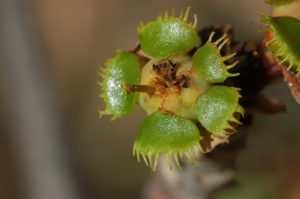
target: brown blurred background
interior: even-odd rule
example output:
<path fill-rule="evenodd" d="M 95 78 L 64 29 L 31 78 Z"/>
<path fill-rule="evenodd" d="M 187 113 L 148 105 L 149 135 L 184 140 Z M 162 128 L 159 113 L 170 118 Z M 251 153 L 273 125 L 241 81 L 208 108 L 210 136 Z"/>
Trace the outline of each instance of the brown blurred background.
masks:
<path fill-rule="evenodd" d="M 111 122 L 108 117 L 98 118 L 97 110 L 105 106 L 98 96 L 100 90 L 96 87 L 98 67 L 103 66 L 107 58 L 114 56 L 116 49 L 131 49 L 137 40 L 136 27 L 139 22 L 154 19 L 161 10 L 172 8 L 177 10 L 191 6 L 191 11 L 198 14 L 200 28 L 210 24 L 231 24 L 234 28 L 236 38 L 240 40 L 257 40 L 262 34 L 257 30 L 262 27 L 258 12 L 270 13 L 271 8 L 261 0 L 250 1 L 246 0 L 229 0 L 225 1 L 215 0 L 167 0 L 163 1 L 103 0 L 11 0 L 4 0 L 0 5 L 1 17 L 0 25 L 2 29 L 0 53 L 1 80 L 0 105 L 0 198 L 56 198 L 50 190 L 57 190 L 55 185 L 38 183 L 52 177 L 50 181 L 56 183 L 55 178 L 66 180 L 60 187 L 62 198 L 140 198 L 143 192 L 143 187 L 152 172 L 142 164 L 137 163 L 131 152 L 133 142 L 139 125 L 145 114 L 139 107 L 130 117 Z M 249 128 L 249 138 L 247 146 L 241 154 L 238 163 L 237 179 L 238 184 L 220 193 L 219 198 L 240 198 L 245 199 L 284 198 L 299 199 L 300 175 L 298 171 L 300 164 L 300 127 L 299 123 L 300 107 L 293 100 L 286 86 L 279 82 L 265 89 L 265 94 L 287 103 L 287 113 L 274 116 L 259 115 L 255 119 L 253 127 Z M 33 57 L 27 62 L 35 80 L 30 88 L 21 80 L 27 69 L 21 62 L 28 54 Z M 34 197 L 30 190 L 40 186 L 45 188 L 38 191 Z M 20 61 L 14 72 L 8 72 L 14 62 Z M 45 139 L 47 131 L 56 135 Z M 40 151 L 41 152 L 32 158 L 31 151 Z M 33 159 L 34 163 L 28 163 L 28 155 Z M 43 101 L 39 106 L 39 101 L 32 102 L 31 98 Z M 29 105 L 23 103 L 23 99 L 28 99 Z M 7 48 L 17 49 L 15 54 Z M 33 125 L 28 125 L 26 118 L 31 121 Z M 59 162 L 53 166 L 51 160 Z M 45 105 L 45 113 L 40 109 Z M 56 143 L 49 146 L 43 143 Z M 40 179 L 39 172 L 45 176 Z M 16 16 L 14 21 L 9 18 Z M 45 159 L 48 163 L 41 164 Z M 31 63 L 37 67 L 30 67 Z M 28 145 L 33 148 L 27 150 Z M 25 45 L 25 49 L 19 48 Z M 40 124 L 40 128 L 34 127 Z"/>

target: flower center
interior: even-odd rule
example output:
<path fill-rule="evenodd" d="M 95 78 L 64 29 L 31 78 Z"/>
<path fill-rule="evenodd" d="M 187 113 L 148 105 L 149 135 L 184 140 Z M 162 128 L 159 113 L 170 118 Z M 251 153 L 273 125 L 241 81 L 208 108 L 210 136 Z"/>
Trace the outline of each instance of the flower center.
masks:
<path fill-rule="evenodd" d="M 156 59 L 150 60 L 143 68 L 141 76 L 141 85 L 151 86 L 156 90 L 152 93 L 140 93 L 139 101 L 144 110 L 149 114 L 158 111 L 172 113 L 185 118 L 196 119 L 193 108 L 194 103 L 199 96 L 206 91 L 210 84 L 198 78 L 192 69 L 192 59 L 188 56 L 177 56 L 166 60 Z"/>

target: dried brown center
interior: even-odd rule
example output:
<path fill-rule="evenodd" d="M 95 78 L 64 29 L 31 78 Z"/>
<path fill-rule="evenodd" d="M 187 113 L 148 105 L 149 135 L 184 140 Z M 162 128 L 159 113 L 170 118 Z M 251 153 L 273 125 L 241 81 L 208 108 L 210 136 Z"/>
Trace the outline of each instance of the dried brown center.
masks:
<path fill-rule="evenodd" d="M 194 108 L 195 101 L 200 95 L 208 89 L 209 84 L 201 79 L 195 77 L 192 68 L 192 61 L 190 56 L 178 56 L 172 58 L 163 60 L 155 59 L 151 60 L 143 67 L 141 75 L 141 85 L 143 85 L 154 88 L 155 91 L 151 93 L 149 92 L 140 93 L 139 98 L 139 102 L 142 108 L 149 114 L 159 111 L 172 113 L 184 118 L 196 119 Z"/>
<path fill-rule="evenodd" d="M 180 75 L 176 75 L 177 70 L 179 66 L 179 65 L 175 63 L 170 60 L 168 60 L 157 64 L 153 64 L 152 66 L 153 70 L 157 75 L 155 85 L 159 87 L 158 83 L 164 86 L 164 88 L 169 88 L 173 86 L 178 87 L 179 90 L 181 90 L 181 88 L 188 88 L 189 86 L 189 78 L 186 76 L 182 74 Z"/>

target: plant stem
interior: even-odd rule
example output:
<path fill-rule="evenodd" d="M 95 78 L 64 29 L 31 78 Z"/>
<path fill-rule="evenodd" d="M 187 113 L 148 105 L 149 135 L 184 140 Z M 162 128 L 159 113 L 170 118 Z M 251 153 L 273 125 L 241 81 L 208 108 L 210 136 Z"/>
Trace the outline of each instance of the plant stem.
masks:
<path fill-rule="evenodd" d="M 155 87 L 146 85 L 134 85 L 124 84 L 125 89 L 127 93 L 138 92 L 145 92 L 151 95 L 154 94 L 155 90 L 156 90 Z"/>

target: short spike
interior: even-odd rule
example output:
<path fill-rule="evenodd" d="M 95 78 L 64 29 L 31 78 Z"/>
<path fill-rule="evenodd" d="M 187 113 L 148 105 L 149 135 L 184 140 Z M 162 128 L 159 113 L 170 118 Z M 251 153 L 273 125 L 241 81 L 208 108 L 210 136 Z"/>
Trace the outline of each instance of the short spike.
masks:
<path fill-rule="evenodd" d="M 171 171 L 173 169 L 172 166 L 171 158 L 169 153 L 168 153 L 165 155 L 170 169 Z"/>
<path fill-rule="evenodd" d="M 187 22 L 186 21 L 188 20 L 188 16 L 190 11 L 190 7 L 188 7 L 183 18 L 183 21 Z"/>
<path fill-rule="evenodd" d="M 192 164 L 193 162 L 193 161 L 191 157 L 190 153 L 186 152 L 185 154 L 188 159 Z"/>
<path fill-rule="evenodd" d="M 287 61 L 290 57 L 291 56 L 288 56 L 286 57 L 279 62 L 281 64 L 282 64 Z"/>
<path fill-rule="evenodd" d="M 240 61 L 236 61 L 232 64 L 228 65 L 226 65 L 227 69 L 231 69 L 236 66 L 239 62 Z"/>
<path fill-rule="evenodd" d="M 158 152 L 156 155 L 155 153 L 154 160 L 154 164 L 152 168 L 153 171 L 157 170 L 156 169 L 159 156 Z"/>
<path fill-rule="evenodd" d="M 178 153 L 174 152 L 176 153 L 173 154 L 174 160 L 179 169 L 181 169 L 182 168 L 179 162 L 178 157 Z"/>
<path fill-rule="evenodd" d="M 242 123 L 234 117 L 233 117 L 228 121 L 233 122 L 237 124 L 242 125 Z"/>
<path fill-rule="evenodd" d="M 215 33 L 214 30 L 209 36 L 207 43 L 212 42 L 213 37 Z"/>
<path fill-rule="evenodd" d="M 194 21 L 192 27 L 195 28 L 197 27 L 198 21 L 197 14 L 194 14 L 193 17 L 194 17 Z"/>
<path fill-rule="evenodd" d="M 140 155 L 139 151 L 135 151 L 138 153 L 136 154 L 138 162 L 140 162 Z"/>
<path fill-rule="evenodd" d="M 214 42 L 214 43 L 217 47 L 219 44 L 220 43 L 227 37 L 227 35 L 225 32 L 218 40 Z"/>
<path fill-rule="evenodd" d="M 221 50 L 224 45 L 229 41 L 229 38 L 226 38 L 226 39 L 222 41 L 222 42 L 218 47 L 219 50 Z"/>
<path fill-rule="evenodd" d="M 148 156 L 150 167 L 151 169 L 153 165 L 153 159 L 151 151 L 148 152 Z"/>
<path fill-rule="evenodd" d="M 283 54 L 283 50 L 280 48 L 278 48 L 275 52 L 276 55 L 282 55 Z"/>
<path fill-rule="evenodd" d="M 290 62 L 289 67 L 288 65 L 288 70 L 291 70 L 293 66 L 293 62 Z"/>
<path fill-rule="evenodd" d="M 225 61 L 226 61 L 234 57 L 237 53 L 232 53 L 232 54 L 225 56 L 222 57 L 222 60 Z"/>
<path fill-rule="evenodd" d="M 266 42 L 266 46 L 268 47 L 269 45 L 275 41 L 275 38 L 272 38 L 272 39 Z"/>
<path fill-rule="evenodd" d="M 144 161 L 147 167 L 148 166 L 149 166 L 146 156 L 143 152 L 142 155 Z"/>
<path fill-rule="evenodd" d="M 228 73 L 228 76 L 231 77 L 235 77 L 240 75 L 240 73 Z"/>

